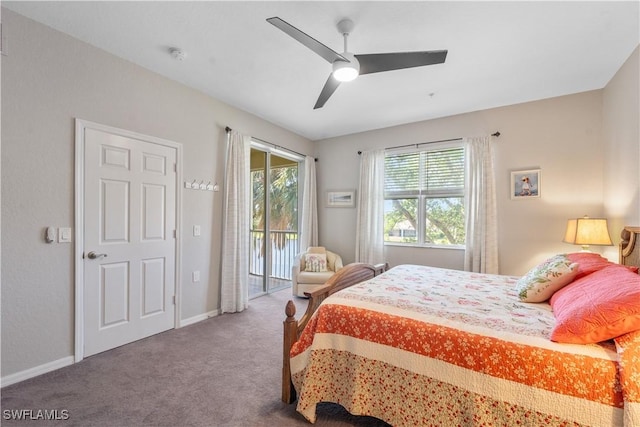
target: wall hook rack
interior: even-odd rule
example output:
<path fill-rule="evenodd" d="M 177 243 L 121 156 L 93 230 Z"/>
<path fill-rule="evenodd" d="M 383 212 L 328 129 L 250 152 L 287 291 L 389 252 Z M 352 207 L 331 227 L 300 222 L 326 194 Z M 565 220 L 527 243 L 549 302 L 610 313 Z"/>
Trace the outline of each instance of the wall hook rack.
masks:
<path fill-rule="evenodd" d="M 199 180 L 195 179 L 192 181 L 185 181 L 184 184 L 184 188 L 187 189 L 198 190 L 213 191 L 217 191 L 216 186 L 218 185 L 212 185 L 210 180 L 206 185 L 204 180 Z"/>

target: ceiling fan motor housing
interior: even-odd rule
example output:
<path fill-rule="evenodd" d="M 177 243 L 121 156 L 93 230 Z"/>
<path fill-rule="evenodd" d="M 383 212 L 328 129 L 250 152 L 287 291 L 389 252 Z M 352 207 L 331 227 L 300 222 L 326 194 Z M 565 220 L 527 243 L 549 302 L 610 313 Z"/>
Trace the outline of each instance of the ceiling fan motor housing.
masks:
<path fill-rule="evenodd" d="M 359 74 L 360 65 L 359 62 L 352 53 L 348 52 L 347 39 L 354 27 L 353 21 L 347 18 L 345 18 L 338 22 L 337 27 L 338 31 L 344 36 L 344 51 L 341 55 L 346 58 L 349 62 L 344 61 L 339 59 L 333 62 L 333 75 L 336 80 L 343 82 L 351 81 L 357 78 Z"/>

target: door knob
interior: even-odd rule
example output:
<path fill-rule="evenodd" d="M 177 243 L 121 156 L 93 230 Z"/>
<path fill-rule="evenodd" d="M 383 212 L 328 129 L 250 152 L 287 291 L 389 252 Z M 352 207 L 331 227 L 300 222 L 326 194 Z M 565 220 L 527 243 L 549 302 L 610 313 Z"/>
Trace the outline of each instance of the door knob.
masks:
<path fill-rule="evenodd" d="M 97 253 L 93 251 L 92 251 L 88 253 L 87 257 L 90 259 L 100 259 L 104 257 L 107 257 L 107 254 L 101 253 Z"/>

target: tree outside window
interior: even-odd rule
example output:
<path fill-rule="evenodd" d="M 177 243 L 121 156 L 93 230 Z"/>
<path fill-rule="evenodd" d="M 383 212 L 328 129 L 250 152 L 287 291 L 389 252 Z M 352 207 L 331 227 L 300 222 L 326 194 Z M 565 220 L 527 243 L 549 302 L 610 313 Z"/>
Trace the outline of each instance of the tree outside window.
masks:
<path fill-rule="evenodd" d="M 459 145 L 429 150 L 387 154 L 385 161 L 385 199 L 384 240 L 389 243 L 404 244 L 457 246 L 465 244 L 464 183 L 464 148 Z"/>

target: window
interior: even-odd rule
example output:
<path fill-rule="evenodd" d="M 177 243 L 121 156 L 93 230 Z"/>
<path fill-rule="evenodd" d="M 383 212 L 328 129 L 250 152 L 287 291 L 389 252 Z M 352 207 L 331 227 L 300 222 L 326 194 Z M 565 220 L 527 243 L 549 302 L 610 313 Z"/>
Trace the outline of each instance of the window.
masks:
<path fill-rule="evenodd" d="M 410 152 L 388 153 L 385 158 L 385 192 L 384 241 L 388 243 L 433 246 L 456 246 L 465 244 L 464 184 L 465 156 L 464 146 L 457 144 L 428 149 L 421 149 Z"/>

